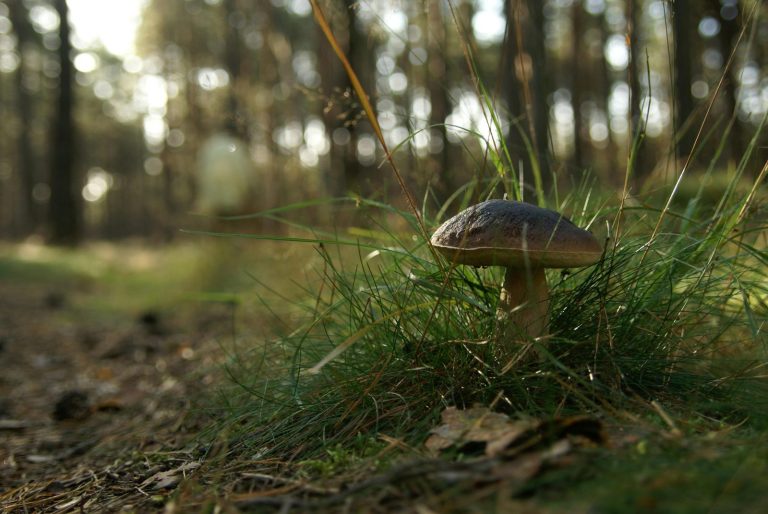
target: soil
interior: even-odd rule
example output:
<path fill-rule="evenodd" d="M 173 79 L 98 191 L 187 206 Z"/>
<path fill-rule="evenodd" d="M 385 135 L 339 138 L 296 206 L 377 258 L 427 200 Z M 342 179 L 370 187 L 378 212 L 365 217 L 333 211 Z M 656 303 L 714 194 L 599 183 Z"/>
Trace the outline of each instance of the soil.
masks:
<path fill-rule="evenodd" d="M 189 402 L 204 393 L 214 380 L 216 331 L 229 325 L 226 304 L 200 312 L 172 313 L 148 311 L 121 316 L 94 316 L 76 299 L 99 292 L 82 289 L 51 290 L 49 285 L 0 281 L 0 470 L 0 512 L 150 512 L 168 510 L 169 495 L 184 476 L 199 466 L 203 446 L 194 439 L 209 420 Z"/>

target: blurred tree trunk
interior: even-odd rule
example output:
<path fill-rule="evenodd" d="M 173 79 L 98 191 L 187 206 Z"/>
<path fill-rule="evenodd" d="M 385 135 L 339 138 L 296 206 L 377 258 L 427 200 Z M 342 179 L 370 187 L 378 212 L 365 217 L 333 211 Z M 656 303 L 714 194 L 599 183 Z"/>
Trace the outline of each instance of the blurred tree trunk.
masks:
<path fill-rule="evenodd" d="M 521 84 L 515 72 L 518 66 L 520 55 L 518 44 L 518 26 L 515 16 L 515 0 L 507 0 L 504 5 L 506 24 L 506 30 L 502 50 L 502 67 L 501 74 L 503 96 L 507 104 L 510 116 L 510 126 L 507 136 L 506 143 L 512 162 L 509 163 L 513 170 L 517 170 L 527 153 L 525 142 L 523 138 L 526 128 L 523 103 L 521 99 Z"/>
<path fill-rule="evenodd" d="M 275 207 L 285 199 L 285 177 L 279 161 L 279 151 L 278 146 L 273 136 L 279 125 L 278 120 L 280 119 L 278 102 L 273 100 L 259 110 L 256 115 L 264 138 L 264 143 L 268 150 L 268 168 L 262 174 L 262 185 L 259 189 L 258 209 L 265 209 Z M 274 51 L 275 29 L 277 24 L 274 15 L 274 8 L 269 0 L 259 0 L 257 8 L 263 13 L 264 19 L 260 26 L 261 34 L 264 42 L 261 46 L 258 56 L 258 70 L 259 86 L 262 90 L 262 94 L 268 96 L 280 80 L 279 63 Z M 272 220 L 264 219 L 261 224 L 261 230 L 273 232 L 279 230 L 282 225 Z"/>
<path fill-rule="evenodd" d="M 346 194 L 345 171 L 347 159 L 346 155 L 350 150 L 349 145 L 343 141 L 343 134 L 349 134 L 345 126 L 344 113 L 345 109 L 342 100 L 344 92 L 348 91 L 350 87 L 349 81 L 338 58 L 318 25 L 317 32 L 317 50 L 318 66 L 321 82 L 321 92 L 323 108 L 322 112 L 326 133 L 331 139 L 328 164 L 329 168 L 324 177 L 326 191 L 333 197 L 340 197 Z M 348 23 L 346 2 L 339 2 L 328 9 L 326 13 L 330 18 L 338 41 L 344 50 L 348 52 L 349 44 L 349 27 L 342 31 L 340 27 Z"/>
<path fill-rule="evenodd" d="M 677 110 L 677 116 L 679 133 L 677 134 L 676 153 L 677 157 L 681 159 L 686 158 L 692 149 L 695 136 L 695 127 L 691 124 L 694 106 L 691 90 L 692 77 L 691 64 L 693 56 L 691 52 L 692 38 L 694 33 L 692 27 L 695 22 L 690 11 L 691 6 L 689 0 L 676 0 L 672 5 L 675 56 L 674 67 L 675 74 L 674 81 L 674 91 Z"/>
<path fill-rule="evenodd" d="M 407 78 L 407 89 L 400 97 L 400 106 L 397 97 L 395 101 L 396 109 L 404 114 L 404 119 L 409 135 L 406 141 L 398 140 L 397 144 L 404 143 L 400 152 L 405 152 L 406 163 L 404 168 L 412 172 L 405 174 L 406 185 L 421 198 L 429 184 L 424 181 L 425 176 L 415 173 L 418 167 L 413 138 L 409 136 L 414 132 L 412 124 L 412 110 L 415 93 L 420 86 L 417 75 L 411 63 L 411 52 L 414 46 L 407 35 L 404 41 L 404 50 L 396 60 L 403 72 Z M 411 24 L 415 23 L 414 14 L 410 5 L 404 4 L 404 11 Z M 397 189 L 391 187 L 392 191 L 399 192 L 399 186 Z M 394 186 L 394 181 L 389 182 Z M 370 92 L 375 94 L 375 90 Z"/>
<path fill-rule="evenodd" d="M 591 144 L 584 126 L 581 110 L 584 101 L 583 94 L 583 80 L 590 80 L 590 77 L 586 77 L 584 71 L 589 66 L 582 61 L 587 58 L 582 43 L 584 35 L 584 23 L 585 11 L 581 1 L 575 1 L 572 6 L 571 61 L 571 104 L 573 109 L 574 123 L 574 137 L 573 164 L 578 177 L 585 171 L 584 147 Z"/>
<path fill-rule="evenodd" d="M 148 224 L 144 235 L 164 241 L 172 240 L 178 229 L 178 221 L 179 203 L 176 190 L 179 183 L 179 175 L 166 140 L 156 157 L 162 162 L 162 173 L 156 182 L 143 174 L 136 178 L 136 188 L 148 197 L 142 198 L 136 219 L 151 220 Z M 193 33 L 188 27 L 171 22 L 181 14 L 180 6 L 167 4 L 163 7 L 170 10 L 164 12 L 163 8 L 154 7 L 156 13 L 161 14 L 166 18 L 158 30 L 162 40 L 156 51 L 162 51 L 167 43 L 178 44 L 189 52 L 189 59 L 194 62 L 196 47 L 188 41 L 193 38 Z M 193 125 L 196 129 L 201 129 L 200 112 L 193 88 L 190 84 L 185 90 L 190 119 L 194 120 Z M 167 82 L 174 72 L 178 73 L 181 66 L 176 60 L 165 58 L 163 75 Z M 175 109 L 172 103 L 168 102 L 165 118 L 168 130 L 175 128 Z M 188 144 L 193 142 L 189 129 L 185 135 Z M 200 134 L 201 130 L 195 130 L 196 134 Z"/>
<path fill-rule="evenodd" d="M 457 88 L 463 89 L 470 87 L 479 95 L 479 89 L 475 82 L 480 78 L 473 75 L 482 75 L 482 68 L 479 56 L 480 54 L 472 25 L 478 2 L 453 2 L 455 7 L 451 7 L 452 24 L 451 31 L 456 33 L 459 48 L 457 54 L 461 56 L 461 61 L 447 70 L 445 82 L 439 86 L 446 89 L 450 94 L 451 88 Z M 470 163 L 466 158 L 466 152 L 459 150 L 463 142 L 458 141 L 453 143 L 446 142 L 446 146 L 454 156 L 451 160 L 453 181 L 460 183 L 465 183 L 471 180 L 477 180 L 481 186 L 475 189 L 475 195 L 481 194 L 482 186 L 495 176 L 493 165 L 489 165 L 488 152 L 483 153 L 484 161 L 480 167 L 477 162 Z M 449 66 L 451 57 L 449 53 L 452 45 L 450 31 L 446 36 L 442 52 L 449 55 L 448 60 Z M 466 52 L 471 52 L 474 62 L 475 71 L 470 71 L 466 59 Z M 449 113 L 453 108 L 453 103 L 459 104 L 460 98 L 449 98 L 448 107 Z M 481 104 L 485 103 L 482 98 L 478 98 Z M 462 126 L 460 130 L 468 128 Z M 454 107 L 460 108 L 458 104 Z"/>
<path fill-rule="evenodd" d="M 639 187 L 649 173 L 650 169 L 644 156 L 645 136 L 645 121 L 642 109 L 642 89 L 640 83 L 640 74 L 645 72 L 646 61 L 642 58 L 643 54 L 639 45 L 638 34 L 640 27 L 639 23 L 640 9 L 639 3 L 635 0 L 627 0 L 626 7 L 626 17 L 628 21 L 629 59 L 627 69 L 630 94 L 630 108 L 629 117 L 630 125 L 629 140 L 631 160 L 628 164 L 628 171 L 632 174 L 631 181 L 634 185 Z M 632 146 L 636 140 L 638 145 L 632 150 Z"/>
<path fill-rule="evenodd" d="M 611 115 L 609 103 L 609 99 L 613 82 L 608 62 L 601 52 L 601 58 L 597 60 L 597 70 L 596 91 L 595 96 L 598 100 L 598 103 L 606 114 L 606 119 L 609 127 L 608 140 L 608 146 L 606 150 L 600 152 L 602 159 L 602 166 L 595 166 L 592 171 L 596 171 L 602 169 L 607 171 L 606 175 L 614 184 L 622 184 L 623 176 L 618 178 L 613 176 L 614 170 L 624 169 L 624 161 L 619 165 L 620 156 L 619 146 L 615 132 L 610 129 L 611 125 Z M 605 16 L 601 16 L 598 25 L 600 36 L 600 49 L 604 49 L 606 43 L 611 32 L 608 25 L 608 21 Z"/>
<path fill-rule="evenodd" d="M 239 98 L 239 94 L 243 87 L 241 76 L 242 59 L 241 36 L 241 24 L 244 17 L 237 0 L 224 0 L 223 4 L 224 14 L 224 22 L 226 34 L 224 62 L 227 71 L 230 77 L 230 81 L 227 100 L 227 111 L 226 129 L 233 135 L 243 140 L 247 139 L 247 122 Z"/>
<path fill-rule="evenodd" d="M 33 35 L 32 28 L 28 19 L 28 12 L 21 2 L 9 2 L 9 13 L 18 41 L 20 60 L 15 76 L 16 100 L 16 107 L 18 120 L 17 141 L 17 172 L 21 180 L 21 213 L 24 218 L 21 223 L 21 233 L 28 233 L 33 232 L 39 227 L 40 219 L 39 211 L 33 199 L 33 192 L 34 186 L 37 181 L 36 164 L 33 154 L 31 140 L 32 100 L 25 82 L 25 76 L 27 65 L 25 55 L 26 48 L 31 42 Z"/>
<path fill-rule="evenodd" d="M 82 204 L 79 185 L 75 171 L 75 151 L 76 147 L 75 126 L 73 112 L 74 103 L 73 78 L 73 67 L 70 54 L 72 50 L 70 39 L 69 14 L 66 0 L 54 0 L 54 6 L 60 18 L 58 59 L 60 67 L 58 94 L 53 121 L 51 148 L 50 179 L 51 196 L 48 215 L 50 228 L 50 243 L 70 245 L 77 243 L 81 236 L 81 216 Z"/>
<path fill-rule="evenodd" d="M 533 143 L 540 168 L 545 191 L 547 191 L 552 182 L 550 162 L 549 141 L 549 109 L 548 104 L 549 82 L 545 40 L 545 31 L 544 2 L 540 0 L 527 0 L 530 22 L 530 27 L 526 33 L 528 37 L 527 45 L 531 58 L 533 72 L 531 79 L 531 83 L 533 91 L 533 114 L 534 126 Z"/>
<path fill-rule="evenodd" d="M 634 132 L 642 128 L 642 117 L 641 108 L 642 92 L 639 79 L 643 60 L 641 56 L 640 48 L 638 42 L 638 30 L 639 30 L 637 6 L 635 0 L 627 0 L 626 5 L 626 17 L 628 21 L 628 31 L 627 36 L 629 43 L 630 58 L 628 64 L 628 81 L 630 92 L 630 124 Z"/>
<path fill-rule="evenodd" d="M 372 54 L 367 47 L 367 36 L 358 25 L 355 3 L 349 2 L 343 2 L 348 6 L 345 10 L 348 16 L 349 42 L 348 58 L 360 81 L 364 90 L 370 95 L 373 91 L 373 75 L 371 66 Z M 361 194 L 366 194 L 362 182 L 363 167 L 357 156 L 357 141 L 362 132 L 362 126 L 368 123 L 362 124 L 356 121 L 362 107 L 358 102 L 352 101 L 354 119 L 349 126 L 350 138 L 345 156 L 345 164 L 344 169 L 345 183 L 348 190 Z M 357 97 L 350 88 L 350 100 Z"/>
<path fill-rule="evenodd" d="M 359 102 L 347 75 L 340 66 L 339 61 L 322 32 L 318 32 L 318 37 L 320 46 L 318 59 L 326 102 L 324 117 L 326 128 L 332 137 L 336 132 L 338 144 L 332 142 L 331 159 L 332 174 L 326 180 L 327 188 L 334 194 L 344 194 L 348 192 L 366 194 L 362 181 L 363 167 L 357 156 L 357 144 L 363 126 L 367 125 Z M 374 89 L 371 51 L 367 47 L 367 35 L 358 25 L 356 10 L 356 4 L 345 0 L 338 0 L 328 11 L 332 13 L 332 26 L 336 28 L 335 35 L 364 89 L 370 96 Z M 346 143 L 338 134 L 345 133 Z M 346 34 L 337 28 L 346 27 Z"/>
<path fill-rule="evenodd" d="M 445 57 L 447 45 L 445 23 L 441 9 L 442 0 L 429 0 L 426 12 L 427 20 L 426 24 L 427 50 L 428 54 L 426 82 L 431 106 L 429 125 L 435 128 L 430 129 L 432 138 L 439 138 L 442 151 L 431 155 L 428 165 L 429 177 L 436 177 L 433 188 L 441 205 L 455 191 L 454 171 L 451 165 L 453 161 L 452 145 L 447 140 L 445 121 L 448 115 L 449 103 L 447 88 L 447 66 Z"/>
<path fill-rule="evenodd" d="M 170 149 L 166 142 L 161 151 L 159 157 L 163 164 L 162 181 L 162 203 L 163 207 L 162 212 L 162 219 L 156 232 L 161 236 L 164 241 L 171 241 L 174 237 L 178 230 L 178 222 L 177 218 L 178 208 L 178 204 L 174 191 L 177 170 L 175 168 Z M 142 177 L 143 186 L 146 187 L 147 179 Z M 149 208 L 150 212 L 155 209 Z"/>
<path fill-rule="evenodd" d="M 545 43 L 543 3 L 539 0 L 512 0 L 507 9 L 507 22 L 514 37 L 515 45 L 513 49 L 516 53 L 512 63 L 516 76 L 517 88 L 522 96 L 521 110 L 525 110 L 525 119 L 519 128 L 525 130 L 533 148 L 526 160 L 529 164 L 525 169 L 525 184 L 534 185 L 532 170 L 535 161 L 538 165 L 541 175 L 544 192 L 548 191 L 552 184 L 552 176 L 550 171 L 548 85 L 549 79 Z M 509 92 L 508 99 L 514 93 Z"/>
<path fill-rule="evenodd" d="M 738 15 L 728 19 L 720 18 L 721 29 L 718 35 L 722 54 L 725 62 L 735 49 L 734 47 L 741 29 Z M 737 106 L 737 90 L 739 67 L 735 62 L 729 72 L 729 76 L 724 85 L 723 98 L 726 104 L 727 115 L 735 117 Z M 731 132 L 729 148 L 731 159 L 738 161 L 745 152 L 746 144 L 740 121 L 736 118 Z M 710 0 L 710 6 L 715 12 L 721 8 L 720 0 Z"/>

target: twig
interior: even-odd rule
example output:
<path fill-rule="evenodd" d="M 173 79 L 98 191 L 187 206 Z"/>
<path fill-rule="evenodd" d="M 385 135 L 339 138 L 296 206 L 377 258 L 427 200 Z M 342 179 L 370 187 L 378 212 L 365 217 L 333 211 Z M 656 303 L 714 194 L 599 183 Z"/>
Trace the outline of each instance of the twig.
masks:
<path fill-rule="evenodd" d="M 240 506 L 250 506 L 263 505 L 284 506 L 288 501 L 292 507 L 305 510 L 323 508 L 338 505 L 354 495 L 366 490 L 409 481 L 417 477 L 423 478 L 431 475 L 452 483 L 468 477 L 489 477 L 489 470 L 502 460 L 495 458 L 482 458 L 474 461 L 458 462 L 447 462 L 441 459 L 434 459 L 414 461 L 396 467 L 385 473 L 357 483 L 344 490 L 330 496 L 311 500 L 299 498 L 295 496 L 276 496 L 251 498 L 234 501 Z"/>
<path fill-rule="evenodd" d="M 669 416 L 663 408 L 658 402 L 654 400 L 651 404 L 655 411 L 668 426 L 670 428 L 670 432 L 674 437 L 678 437 L 682 436 L 682 432 L 677 426 L 673 419 Z"/>
<path fill-rule="evenodd" d="M 262 473 L 243 472 L 240 477 L 261 480 L 278 484 L 295 486 L 308 492 L 320 494 L 335 494 L 339 492 L 338 487 L 328 487 L 330 488 L 316 486 L 306 482 Z"/>

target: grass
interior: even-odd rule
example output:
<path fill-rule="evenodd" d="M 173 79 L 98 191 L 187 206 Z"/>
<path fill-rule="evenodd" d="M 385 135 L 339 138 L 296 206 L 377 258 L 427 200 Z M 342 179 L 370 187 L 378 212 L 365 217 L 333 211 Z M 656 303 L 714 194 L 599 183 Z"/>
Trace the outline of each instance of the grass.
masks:
<path fill-rule="evenodd" d="M 410 210 L 356 198 L 354 212 L 363 225 L 342 235 L 288 221 L 288 216 L 310 204 L 259 214 L 284 223 L 301 236 L 253 238 L 313 245 L 319 258 L 317 284 L 298 305 L 305 322 L 246 351 L 232 351 L 227 370 L 232 382 L 212 403 L 219 420 L 215 433 L 227 442 L 223 457 L 229 461 L 243 459 L 281 474 L 348 484 L 407 459 L 429 457 L 423 443 L 447 406 L 487 405 L 514 418 L 552 418 L 586 413 L 602 420 L 621 444 L 589 451 L 575 465 L 548 473 L 509 494 L 530 496 L 555 511 L 572 512 L 575 505 L 600 512 L 733 510 L 759 508 L 764 481 L 749 478 L 764 473 L 763 458 L 746 448 L 764 443 L 768 424 L 768 386 L 765 375 L 768 311 L 766 223 L 759 190 L 765 170 L 752 181 L 744 179 L 764 128 L 760 124 L 744 157 L 724 174 L 717 171 L 719 150 L 708 170 L 692 179 L 685 164 L 673 189 L 659 187 L 646 196 L 613 200 L 606 192 L 588 188 L 589 180 L 570 194 L 555 191 L 553 207 L 604 238 L 606 251 L 600 263 L 584 270 L 548 271 L 551 294 L 551 338 L 535 342 L 543 359 L 512 365 L 495 348 L 493 333 L 502 270 L 454 266 L 438 257 L 428 243 L 429 234 L 450 212 L 503 190 L 518 195 L 520 185 L 487 90 L 477 75 L 469 45 L 464 48 L 470 72 L 498 138 L 481 142 L 483 158 L 491 161 L 499 173 L 492 180 L 476 180 L 455 193 L 449 204 L 416 206 L 382 137 L 372 110 L 350 64 L 335 45 L 405 195 Z M 319 23 L 330 43 L 336 43 L 331 28 L 316 8 Z M 628 426 L 644 432 L 636 441 L 619 436 Z M 460 451 L 443 458 L 460 461 L 472 457 Z M 547 198 L 538 179 L 535 193 L 540 202 Z M 443 503 L 443 511 L 461 508 Z M 634 162 L 635 143 L 627 162 Z"/>
<path fill-rule="evenodd" d="M 306 226 L 320 259 L 318 287 L 307 291 L 309 300 L 302 302 L 306 322 L 283 337 L 258 345 L 245 354 L 233 353 L 228 370 L 234 384 L 219 397 L 220 428 L 229 438 L 229 459 L 248 455 L 298 464 L 293 468 L 315 478 L 350 475 L 350 462 L 384 469 L 405 456 L 424 456 L 423 443 L 446 406 L 489 405 L 514 417 L 547 417 L 589 413 L 611 423 L 636 424 L 639 415 L 657 435 L 669 430 L 695 439 L 725 427 L 741 426 L 736 432 L 753 431 L 760 441 L 768 419 L 768 387 L 763 377 L 766 350 L 765 323 L 768 317 L 762 213 L 744 217 L 755 197 L 735 191 L 716 207 L 701 201 L 701 193 L 690 200 L 684 214 L 672 209 L 661 223 L 657 238 L 648 239 L 659 219 L 659 208 L 629 207 L 623 209 L 591 203 L 569 213 L 577 225 L 599 227 L 607 222 L 605 258 L 591 269 L 549 272 L 552 300 L 552 336 L 545 347 L 545 361 L 524 363 L 504 372 L 506 361 L 498 358 L 492 338 L 501 275 L 499 269 L 476 269 L 434 260 L 412 214 L 400 211 L 396 227 L 406 224 L 411 230 L 390 229 L 379 221 L 392 207 L 360 200 L 358 210 L 369 214 L 369 232 L 356 230 L 357 239 L 336 237 Z M 572 494 L 590 491 L 605 477 L 616 477 L 617 468 L 642 460 L 642 473 L 653 474 L 691 452 L 676 442 L 655 453 L 639 456 L 619 451 L 617 463 L 591 470 Z M 681 472 L 680 484 L 709 483 L 714 464 L 701 458 L 696 467 Z M 720 474 L 736 473 L 745 454 L 736 445 L 724 450 L 728 464 Z M 616 479 L 628 490 L 644 484 Z M 709 497 L 699 496 L 690 508 L 707 503 Z M 606 491 L 605 506 L 619 488 Z M 659 488 L 660 501 L 673 493 Z M 617 220 L 621 220 L 622 232 L 615 237 Z"/>
<path fill-rule="evenodd" d="M 550 504 L 579 511 L 578 506 L 593 505 L 597 512 L 606 513 L 635 512 L 674 512 L 685 513 L 708 512 L 760 512 L 764 505 L 766 480 L 765 448 L 765 435 L 747 431 L 741 434 L 714 434 L 698 439 L 689 438 L 685 441 L 642 441 L 624 452 L 600 451 L 588 469 L 566 469 L 558 476 L 549 477 L 549 484 L 538 484 Z"/>
<path fill-rule="evenodd" d="M 766 302 L 764 212 L 748 187 L 729 187 L 725 200 L 715 205 L 696 195 L 668 213 L 657 238 L 648 243 L 660 209 L 630 205 L 621 212 L 602 201 L 576 202 L 578 194 L 564 199 L 565 211 L 581 226 L 591 225 L 602 237 L 614 236 L 615 219 L 621 219 L 621 235 L 608 238 L 606 259 L 589 269 L 550 272 L 553 335 L 544 362 L 526 363 L 505 373 L 487 342 L 493 330 L 501 273 L 498 269 L 476 269 L 435 261 L 410 214 L 370 200 L 343 203 L 355 213 L 359 226 L 338 234 L 292 224 L 293 238 L 304 241 L 304 251 L 288 240 L 261 241 L 245 260 L 273 292 L 260 298 L 273 309 L 276 296 L 299 298 L 289 309 L 277 309 L 271 322 L 263 317 L 245 327 L 262 334 L 262 324 L 272 323 L 278 336 L 247 349 L 233 347 L 228 369 L 233 382 L 213 403 L 221 459 L 303 480 L 349 484 L 394 468 L 405 460 L 429 458 L 423 444 L 445 406 L 489 405 L 516 418 L 545 418 L 585 413 L 601 418 L 620 445 L 583 451 L 572 465 L 547 473 L 508 493 L 531 499 L 553 511 L 572 512 L 580 505 L 601 512 L 651 511 L 698 512 L 702 510 L 759 512 L 764 498 L 766 418 L 765 343 Z M 0 265 L 2 280 L 38 281 L 66 288 L 93 282 L 113 291 L 102 306 L 140 307 L 150 299 L 172 306 L 194 284 L 216 283 L 244 261 L 221 248 L 205 257 L 184 246 L 158 253 L 137 249 L 115 253 L 106 247 L 71 252 L 38 248 L 4 252 Z M 211 300 L 221 292 L 247 300 L 255 284 L 239 271 L 225 285 L 206 294 Z M 442 458 L 461 462 L 474 456 L 460 450 Z M 490 496 L 478 503 L 478 512 L 495 510 Z M 425 210 L 424 217 L 433 228 L 440 220 Z M 290 293 L 284 278 L 290 275 L 298 282 Z M 355 506 L 373 501 L 361 493 Z M 317 277 L 303 277 L 305 269 L 314 269 Z M 634 439 L 621 436 L 626 431 L 639 431 Z M 451 511 L 452 504 L 443 502 L 441 511 Z"/>

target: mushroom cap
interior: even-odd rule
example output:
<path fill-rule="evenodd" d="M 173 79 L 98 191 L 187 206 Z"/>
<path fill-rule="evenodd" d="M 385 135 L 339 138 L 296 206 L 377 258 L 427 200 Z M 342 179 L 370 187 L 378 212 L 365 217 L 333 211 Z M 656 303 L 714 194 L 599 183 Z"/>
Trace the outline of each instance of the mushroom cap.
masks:
<path fill-rule="evenodd" d="M 591 233 L 574 225 L 569 219 L 557 212 L 526 203 L 506 200 L 489 200 L 470 207 L 449 219 L 436 230 L 431 239 L 431 244 L 444 255 L 455 263 L 479 266 L 499 265 L 509 267 L 525 267 L 527 262 L 534 267 L 562 268 L 586 266 L 598 262 L 603 252 L 600 244 Z"/>

